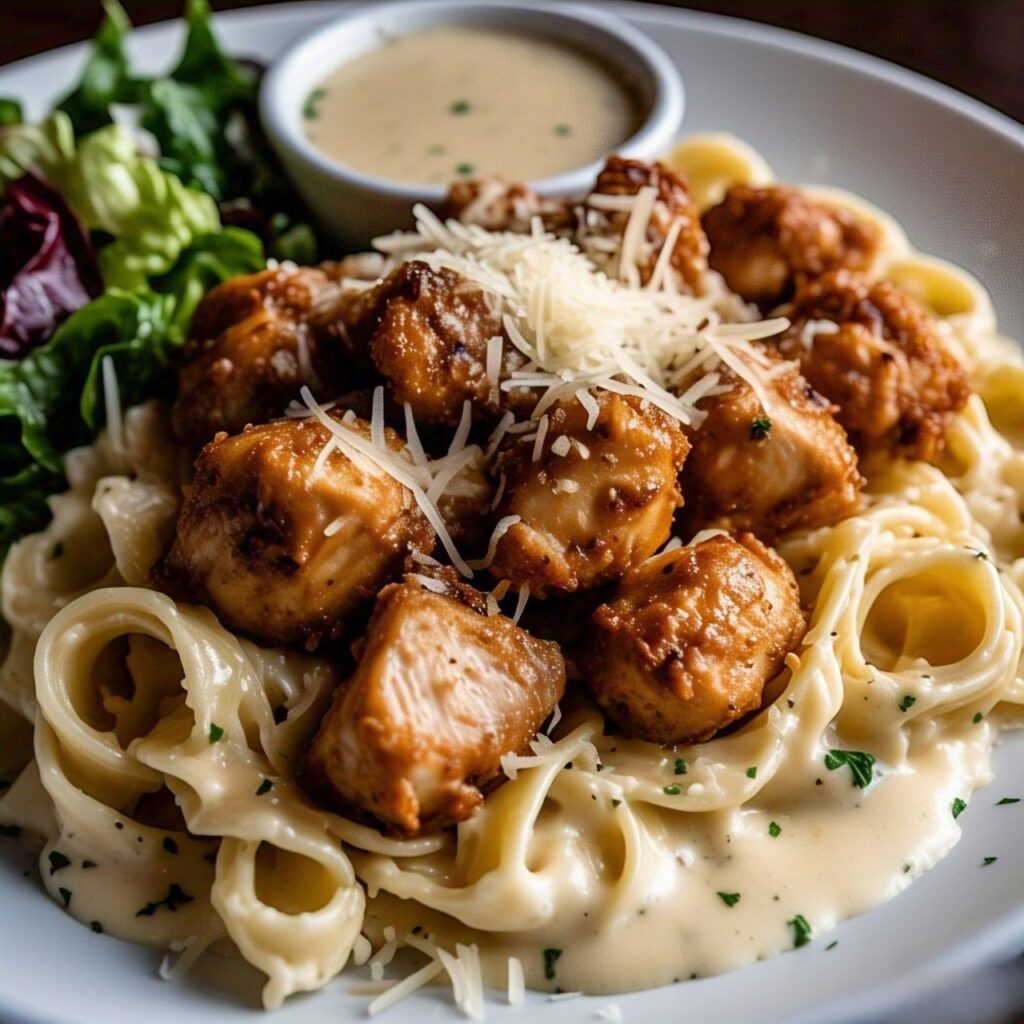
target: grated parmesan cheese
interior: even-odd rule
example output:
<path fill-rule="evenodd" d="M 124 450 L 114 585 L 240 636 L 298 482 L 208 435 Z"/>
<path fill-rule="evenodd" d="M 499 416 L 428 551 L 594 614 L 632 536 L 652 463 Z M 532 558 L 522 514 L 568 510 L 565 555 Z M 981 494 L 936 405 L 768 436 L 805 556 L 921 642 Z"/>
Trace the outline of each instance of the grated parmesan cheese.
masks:
<path fill-rule="evenodd" d="M 101 363 L 107 432 L 110 443 L 115 453 L 124 454 L 124 427 L 121 400 L 116 370 L 111 355 L 104 355 Z"/>
<path fill-rule="evenodd" d="M 490 539 L 486 553 L 483 559 L 471 561 L 467 564 L 474 570 L 489 568 L 495 558 L 497 546 L 501 539 L 510 528 L 521 521 L 521 515 L 510 515 L 499 520 L 495 526 Z"/>

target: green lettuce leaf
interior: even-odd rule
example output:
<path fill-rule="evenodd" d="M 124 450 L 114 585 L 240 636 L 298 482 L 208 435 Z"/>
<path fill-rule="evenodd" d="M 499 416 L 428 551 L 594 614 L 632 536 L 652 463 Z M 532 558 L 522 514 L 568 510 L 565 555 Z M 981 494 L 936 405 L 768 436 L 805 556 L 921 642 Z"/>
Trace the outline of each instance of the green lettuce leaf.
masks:
<path fill-rule="evenodd" d="M 6 513 L 0 516 L 0 551 L 24 531 L 44 523 L 42 498 L 61 487 L 61 457 L 68 449 L 91 440 L 103 423 L 101 361 L 108 354 L 114 361 L 122 403 L 127 406 L 170 391 L 174 354 L 184 341 L 191 316 L 203 295 L 222 280 L 261 269 L 265 263 L 260 239 L 246 231 L 230 228 L 196 238 L 169 272 L 132 291 L 113 288 L 70 316 L 45 344 L 18 361 L 0 361 L 0 493 Z"/>
<path fill-rule="evenodd" d="M 58 109 L 66 113 L 73 124 L 76 135 L 85 134 L 111 123 L 110 104 L 132 102 L 136 94 L 136 84 L 131 75 L 124 43 L 131 28 L 130 21 L 117 0 L 104 0 L 105 17 L 93 41 L 93 46 L 81 78 L 74 90 L 58 104 Z"/>
<path fill-rule="evenodd" d="M 174 175 L 161 169 L 153 159 L 140 155 L 129 130 L 113 123 L 80 138 L 76 148 L 67 114 L 58 111 L 40 126 L 18 126 L 0 131 L 0 180 L 8 181 L 33 168 L 47 178 L 89 229 L 113 240 L 99 249 L 99 262 L 106 286 L 129 289 L 142 285 L 147 277 L 167 272 L 185 248 L 198 236 L 215 231 L 221 226 L 216 204 L 208 194 L 187 187 Z"/>

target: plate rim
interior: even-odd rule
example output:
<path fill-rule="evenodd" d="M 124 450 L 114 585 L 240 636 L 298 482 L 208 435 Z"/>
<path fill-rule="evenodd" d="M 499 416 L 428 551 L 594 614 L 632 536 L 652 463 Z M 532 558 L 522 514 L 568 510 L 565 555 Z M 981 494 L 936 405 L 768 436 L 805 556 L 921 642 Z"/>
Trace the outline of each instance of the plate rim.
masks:
<path fill-rule="evenodd" d="M 971 96 L 909 68 L 850 47 L 788 29 L 728 15 L 684 9 L 637 0 L 597 0 L 593 4 L 558 3 L 561 7 L 595 6 L 613 11 L 642 25 L 668 21 L 685 28 L 729 38 L 737 38 L 792 55 L 810 57 L 823 64 L 842 67 L 910 93 L 978 124 L 1024 152 L 1024 124 Z M 1020 903 L 909 970 L 898 978 L 871 989 L 862 996 L 833 998 L 785 1017 L 787 1024 L 810 1024 L 824 1020 L 864 1021 L 879 1013 L 893 1013 L 966 974 L 1003 957 L 1013 946 L 1024 944 L 1024 903 Z M 214 26 L 252 22 L 287 11 L 302 18 L 339 8 L 373 6 L 366 0 L 299 0 L 290 3 L 280 2 L 214 13 Z M 0 92 L 5 78 L 46 60 L 82 61 L 91 43 L 87 40 L 50 49 L 0 66 Z M 181 32 L 181 19 L 169 19 L 136 27 L 132 34 L 142 40 Z M 11 995 L 0 992 L 0 1011 L 16 1014 L 26 1024 L 44 1019 L 24 1015 L 34 1009 L 9 1001 Z"/>

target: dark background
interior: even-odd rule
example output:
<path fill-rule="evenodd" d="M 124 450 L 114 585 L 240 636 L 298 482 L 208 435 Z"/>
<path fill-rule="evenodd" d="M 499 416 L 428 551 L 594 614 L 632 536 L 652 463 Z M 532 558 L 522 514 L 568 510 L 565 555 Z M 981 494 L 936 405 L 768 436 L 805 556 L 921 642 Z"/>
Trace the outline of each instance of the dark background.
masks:
<path fill-rule="evenodd" d="M 897 62 L 974 96 L 1018 120 L 1024 122 L 1024 0 L 706 0 L 694 2 L 669 2 L 665 5 L 702 10 L 765 22 L 837 42 Z M 90 36 L 99 22 L 99 0 L 0 0 L 0 64 Z M 122 0 L 134 23 L 141 24 L 179 16 L 183 0 Z M 255 5 L 262 0 L 211 0 L 216 10 Z"/>

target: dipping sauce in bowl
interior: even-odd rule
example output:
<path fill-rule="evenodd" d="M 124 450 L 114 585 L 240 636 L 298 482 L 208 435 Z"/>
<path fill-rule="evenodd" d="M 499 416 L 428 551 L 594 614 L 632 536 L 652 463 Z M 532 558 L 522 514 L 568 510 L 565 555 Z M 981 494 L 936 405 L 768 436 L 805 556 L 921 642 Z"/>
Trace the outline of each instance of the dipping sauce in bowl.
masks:
<path fill-rule="evenodd" d="M 347 9 L 286 49 L 270 66 L 260 85 L 261 122 L 294 185 L 323 229 L 350 248 L 365 248 L 373 237 L 411 222 L 414 204 L 442 206 L 450 183 L 498 176 L 509 182 L 522 181 L 544 196 L 578 195 L 592 183 L 609 153 L 649 161 L 675 139 L 684 111 L 684 88 L 677 68 L 656 42 L 625 20 L 609 12 L 557 0 L 394 0 Z"/>
<path fill-rule="evenodd" d="M 484 177 L 498 173 L 508 180 L 534 180 L 587 164 L 613 151 L 637 130 L 641 107 L 634 87 L 621 73 L 600 63 L 593 54 L 555 38 L 483 26 L 449 25 L 384 40 L 381 45 L 340 66 L 311 91 L 304 110 L 307 138 L 329 157 L 355 170 L 400 181 L 440 185 L 461 177 Z"/>

